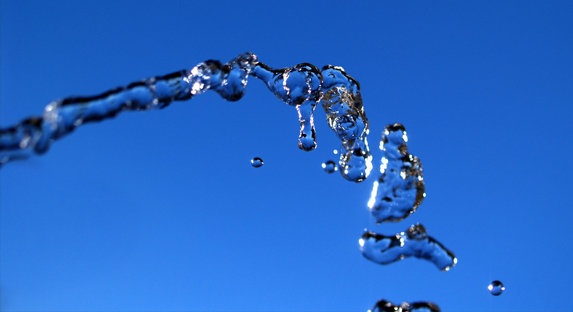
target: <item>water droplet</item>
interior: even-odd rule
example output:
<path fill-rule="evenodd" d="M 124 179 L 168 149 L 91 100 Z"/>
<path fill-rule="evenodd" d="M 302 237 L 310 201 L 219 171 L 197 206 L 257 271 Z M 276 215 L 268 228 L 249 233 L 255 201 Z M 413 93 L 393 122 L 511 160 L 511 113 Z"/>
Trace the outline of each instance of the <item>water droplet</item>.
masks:
<path fill-rule="evenodd" d="M 406 130 L 401 124 L 397 123 L 386 126 L 381 139 L 380 148 L 383 152 L 382 163 L 380 170 L 381 174 L 378 180 L 374 182 L 372 193 L 368 206 L 377 223 L 386 222 L 390 221 L 395 222 L 402 220 L 414 212 L 422 202 L 425 197 L 425 186 L 423 178 L 423 173 L 421 161 L 415 156 L 408 154 Z"/>
<path fill-rule="evenodd" d="M 371 157 L 366 137 L 369 131 L 369 123 L 364 110 L 360 90 L 360 83 L 346 73 L 342 67 L 327 65 L 322 68 L 323 84 L 323 91 L 322 104 L 323 108 L 326 113 L 329 126 L 335 133 L 342 143 L 340 151 L 340 164 L 342 176 L 349 181 L 360 182 L 364 181 L 368 176 L 372 168 Z"/>
<path fill-rule="evenodd" d="M 257 168 L 261 167 L 264 163 L 262 159 L 258 157 L 256 157 L 251 160 L 251 162 L 252 166 L 256 168 Z"/>
<path fill-rule="evenodd" d="M 329 173 L 329 174 L 337 171 L 338 169 L 338 168 L 335 162 L 330 160 L 322 164 L 322 168 L 324 168 L 325 172 Z"/>
<path fill-rule="evenodd" d="M 380 299 L 370 311 L 371 312 L 433 312 L 441 312 L 440 308 L 435 304 L 431 302 L 411 302 L 413 303 L 404 302 L 398 306 L 391 302 L 383 299 Z"/>
<path fill-rule="evenodd" d="M 441 271 L 447 271 L 457 263 L 457 259 L 454 254 L 433 238 L 427 235 L 426 229 L 420 224 L 415 224 L 405 231 L 391 236 L 387 236 L 371 232 L 367 232 L 363 234 L 359 241 L 360 248 L 364 257 L 374 262 L 385 265 L 398 261 L 411 256 L 427 260 L 435 264 Z"/>
<path fill-rule="evenodd" d="M 497 296 L 501 295 L 505 288 L 502 282 L 496 280 L 492 282 L 491 283 L 488 287 L 489 290 L 492 295 Z"/>

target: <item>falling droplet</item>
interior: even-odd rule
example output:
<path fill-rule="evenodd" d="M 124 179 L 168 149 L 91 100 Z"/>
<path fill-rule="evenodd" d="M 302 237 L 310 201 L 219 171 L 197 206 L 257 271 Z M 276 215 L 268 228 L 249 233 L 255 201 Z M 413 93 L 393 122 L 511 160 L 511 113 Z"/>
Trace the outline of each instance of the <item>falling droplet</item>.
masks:
<path fill-rule="evenodd" d="M 404 302 L 398 306 L 391 302 L 381 298 L 369 312 L 441 312 L 440 308 L 435 304 L 431 302 L 411 302 L 413 303 Z"/>
<path fill-rule="evenodd" d="M 261 167 L 264 163 L 262 159 L 258 157 L 256 157 L 251 160 L 251 162 L 252 166 L 256 168 L 257 168 Z"/>
<path fill-rule="evenodd" d="M 330 160 L 322 164 L 322 168 L 324 168 L 325 172 L 329 173 L 329 174 L 337 171 L 338 169 L 338 168 L 335 162 Z"/>
<path fill-rule="evenodd" d="M 488 287 L 489 290 L 492 295 L 497 296 L 501 295 L 505 288 L 502 282 L 496 280 L 492 282 Z"/>
<path fill-rule="evenodd" d="M 419 222 L 403 232 L 390 236 L 369 232 L 364 233 L 359 240 L 359 245 L 364 257 L 376 263 L 384 265 L 392 263 L 412 256 L 432 262 L 442 271 L 447 271 L 457 264 L 457 259 L 454 254 L 435 239 L 427 235 L 427 231 Z"/>
<path fill-rule="evenodd" d="M 377 223 L 388 222 L 397 222 L 413 214 L 425 198 L 425 187 L 423 176 L 422 164 L 418 158 L 408 153 L 407 144 L 408 139 L 404 125 L 397 123 L 386 126 L 381 139 L 380 148 L 383 152 L 383 156 L 381 160 L 380 175 L 377 181 L 374 181 L 372 193 L 368 206 Z"/>

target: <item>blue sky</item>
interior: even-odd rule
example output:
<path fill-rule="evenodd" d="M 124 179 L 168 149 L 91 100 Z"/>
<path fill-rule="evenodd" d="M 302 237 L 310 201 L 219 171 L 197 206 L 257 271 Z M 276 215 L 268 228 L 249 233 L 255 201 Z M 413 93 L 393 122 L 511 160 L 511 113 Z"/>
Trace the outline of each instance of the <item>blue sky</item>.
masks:
<path fill-rule="evenodd" d="M 361 184 L 345 181 L 339 173 L 325 174 L 320 164 L 332 158 L 340 144 L 327 125 L 321 107 L 315 111 L 318 149 L 307 153 L 297 149 L 298 123 L 296 110 L 277 99 L 260 80 L 250 79 L 245 96 L 239 102 L 226 102 L 213 91 L 156 111 L 123 113 L 114 119 L 86 125 L 55 143 L 46 155 L 5 165 L 0 171 L 0 307 L 7 311 L 136 311 L 216 310 L 221 311 L 367 311 L 380 297 L 390 301 L 433 301 L 444 311 L 567 311 L 572 285 L 569 184 L 572 167 L 570 160 L 573 110 L 573 3 L 566 1 L 382 1 L 370 3 L 289 1 L 281 4 L 268 2 L 120 1 L 1 1 L 0 6 L 0 126 L 6 127 L 40 113 L 51 100 L 76 95 L 94 95 L 131 82 L 192 67 L 210 58 L 226 62 L 243 52 L 252 51 L 266 64 L 277 69 L 307 62 L 318 66 L 339 65 L 360 82 L 366 115 L 370 121 L 369 141 L 376 170 L 380 164 L 379 137 L 385 125 L 399 121 L 407 128 L 410 153 L 422 159 L 427 196 L 417 212 L 399 223 L 376 225 L 366 206 L 377 171 Z M 382 267 L 361 256 L 357 243 L 365 228 L 391 236 L 417 222 L 422 223 L 431 235 L 456 254 L 459 263 L 448 272 L 441 272 L 428 262 L 412 258 Z M 486 290 L 492 280 L 502 280 L 507 290 L 497 298 Z M 256 170 L 250 163 L 252 157 L 261 157 L 266 164 Z"/>

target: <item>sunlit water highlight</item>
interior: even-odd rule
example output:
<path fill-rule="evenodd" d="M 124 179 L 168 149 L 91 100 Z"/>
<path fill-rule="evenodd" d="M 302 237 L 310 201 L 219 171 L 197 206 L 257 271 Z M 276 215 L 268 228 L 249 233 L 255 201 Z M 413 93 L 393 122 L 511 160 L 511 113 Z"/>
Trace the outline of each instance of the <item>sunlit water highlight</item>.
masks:
<path fill-rule="evenodd" d="M 309 152 L 317 147 L 313 113 L 317 104 L 321 102 L 329 126 L 341 141 L 339 164 L 342 176 L 349 181 L 360 182 L 367 178 L 372 167 L 371 156 L 367 142 L 368 128 L 369 124 L 363 107 L 359 83 L 345 72 L 343 68 L 329 65 L 325 66 L 320 70 L 312 64 L 304 63 L 287 68 L 273 69 L 258 60 L 255 54 L 248 52 L 240 55 L 224 65 L 217 61 L 210 60 L 201 63 L 189 70 L 184 70 L 167 75 L 147 79 L 91 97 L 72 97 L 54 101 L 47 105 L 42 116 L 26 119 L 11 127 L 0 129 L 0 166 L 9 161 L 28 157 L 31 153 L 41 154 L 46 152 L 52 143 L 70 133 L 82 124 L 112 118 L 123 111 L 137 111 L 168 107 L 171 102 L 187 100 L 208 90 L 215 91 L 228 101 L 238 101 L 245 93 L 249 74 L 263 81 L 278 98 L 297 109 L 300 128 L 298 147 Z"/>

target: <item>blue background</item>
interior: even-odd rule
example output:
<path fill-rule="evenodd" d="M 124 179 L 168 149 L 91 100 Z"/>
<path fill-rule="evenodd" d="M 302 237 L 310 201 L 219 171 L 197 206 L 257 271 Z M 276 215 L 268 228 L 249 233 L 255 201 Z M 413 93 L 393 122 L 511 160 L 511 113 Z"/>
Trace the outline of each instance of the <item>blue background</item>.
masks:
<path fill-rule="evenodd" d="M 322 108 L 315 110 L 318 149 L 309 153 L 297 149 L 298 123 L 296 110 L 277 99 L 261 81 L 251 78 L 243 100 L 227 103 L 212 91 L 161 110 L 123 113 L 114 119 L 85 125 L 56 143 L 44 156 L 8 164 L 1 170 L 0 289 L 2 310 L 117 310 L 230 310 L 366 311 L 381 297 L 391 301 L 434 301 L 445 311 L 497 311 L 572 310 L 570 295 L 573 291 L 571 212 L 573 68 L 573 1 L 381 1 L 374 3 L 342 1 L 291 1 L 280 3 L 265 1 L 1 1 L 0 124 L 4 127 L 40 113 L 51 100 L 74 95 L 93 95 L 145 78 L 190 68 L 210 58 L 227 62 L 240 53 L 251 51 L 272 68 L 288 67 L 304 62 L 339 65 L 361 83 L 363 100 L 371 126 L 369 140 L 375 163 L 371 178 L 360 184 L 347 182 L 338 174 L 324 174 L 320 163 L 332 159 L 340 144 L 326 123 Z M 396 224 L 375 225 L 366 205 L 380 164 L 379 139 L 385 124 L 403 122 L 409 135 L 409 152 L 422 159 L 428 196 L 415 214 Z M 429 262 L 411 258 L 384 267 L 363 259 L 357 244 L 364 228 L 392 236 L 417 222 L 422 222 L 430 234 L 455 253 L 459 264 L 444 274 Z M 495 278 L 505 283 L 506 291 L 496 298 L 486 288 Z M 257 170 L 249 164 L 252 157 L 262 157 L 266 164 Z"/>

